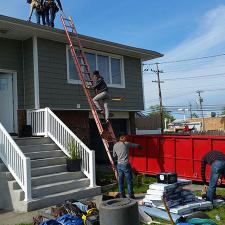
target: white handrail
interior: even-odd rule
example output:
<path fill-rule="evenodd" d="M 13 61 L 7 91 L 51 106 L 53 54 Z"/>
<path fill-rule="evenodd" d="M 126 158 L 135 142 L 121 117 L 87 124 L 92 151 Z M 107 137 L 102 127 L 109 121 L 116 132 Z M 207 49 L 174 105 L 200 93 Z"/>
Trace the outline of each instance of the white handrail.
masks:
<path fill-rule="evenodd" d="M 90 186 L 93 187 L 96 185 L 95 166 L 95 152 L 89 149 L 71 130 L 48 108 L 38 110 L 30 110 L 28 113 L 28 119 L 32 127 L 33 135 L 38 135 L 36 136 L 42 135 L 49 136 L 60 148 L 69 158 L 70 154 L 68 150 L 68 146 L 73 140 L 77 148 L 82 161 L 81 165 L 81 169 L 84 174 L 90 179 Z"/>
<path fill-rule="evenodd" d="M 24 192 L 25 193 L 25 197 L 24 201 L 30 201 L 32 197 L 31 190 L 31 172 L 30 159 L 25 156 L 21 150 L 17 145 L 12 138 L 5 129 L 1 123 L 0 124 L 0 157 L 11 173 Z"/>

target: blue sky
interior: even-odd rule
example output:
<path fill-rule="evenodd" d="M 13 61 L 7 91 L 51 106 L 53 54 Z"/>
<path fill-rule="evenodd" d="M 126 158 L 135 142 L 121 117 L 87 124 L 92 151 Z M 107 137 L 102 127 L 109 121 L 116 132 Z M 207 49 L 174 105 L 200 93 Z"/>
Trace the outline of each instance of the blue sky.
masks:
<path fill-rule="evenodd" d="M 192 58 L 225 53 L 225 2 L 221 0 L 206 1 L 204 0 L 172 0 L 168 1 L 164 0 L 143 0 L 139 1 L 133 0 L 116 0 L 112 1 L 102 0 L 61 0 L 65 13 L 72 16 L 76 24 L 78 32 L 87 35 L 103 39 L 133 46 L 157 51 L 166 55 L 162 58 L 156 61 L 159 62 Z M 165 72 L 160 76 L 166 81 L 162 85 L 163 103 L 167 106 L 176 106 L 180 105 L 185 106 L 191 103 L 194 107 L 198 107 L 196 90 L 200 89 L 205 91 L 202 94 L 205 105 L 225 105 L 225 90 L 220 90 L 224 87 L 225 79 L 225 56 L 223 57 L 217 57 L 206 60 L 200 60 L 182 63 L 161 64 L 160 67 Z M 6 15 L 23 19 L 27 19 L 29 7 L 25 0 L 9 0 L 0 5 L 0 13 Z M 144 75 L 145 98 L 146 108 L 150 106 L 158 103 L 158 94 L 156 85 L 151 81 L 156 79 L 155 75 L 147 71 Z M 186 77 L 210 75 L 197 79 L 181 79 Z M 57 27 L 62 27 L 58 18 L 57 18 Z M 211 74 L 221 74 L 219 75 L 210 77 Z M 149 69 L 156 67 L 153 64 Z M 174 80 L 165 80 L 177 78 Z"/>

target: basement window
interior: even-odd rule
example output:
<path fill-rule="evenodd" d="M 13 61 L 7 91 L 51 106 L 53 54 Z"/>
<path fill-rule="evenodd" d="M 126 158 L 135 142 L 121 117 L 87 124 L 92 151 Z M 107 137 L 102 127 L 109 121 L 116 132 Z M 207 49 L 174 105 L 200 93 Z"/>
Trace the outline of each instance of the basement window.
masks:
<path fill-rule="evenodd" d="M 87 51 L 89 52 L 85 52 L 86 57 L 90 67 L 91 72 L 92 74 L 94 70 L 99 70 L 100 73 L 109 87 L 121 88 L 125 88 L 124 68 L 123 63 L 123 57 L 115 55 L 100 52 L 92 51 Z M 73 61 L 69 47 L 67 46 L 66 50 L 67 52 L 67 73 L 68 83 L 75 84 L 81 84 L 81 83 L 79 79 L 78 73 Z"/>

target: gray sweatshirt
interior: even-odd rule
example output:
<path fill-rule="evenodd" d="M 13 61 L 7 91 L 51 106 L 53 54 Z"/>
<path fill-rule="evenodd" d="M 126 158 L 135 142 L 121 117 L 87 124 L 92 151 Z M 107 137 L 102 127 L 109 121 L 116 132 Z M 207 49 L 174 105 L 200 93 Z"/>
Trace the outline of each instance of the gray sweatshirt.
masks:
<path fill-rule="evenodd" d="M 116 157 L 117 155 L 118 160 L 118 164 L 125 164 L 129 163 L 129 148 L 136 148 L 140 146 L 139 144 L 135 144 L 128 142 L 122 142 L 120 141 L 116 143 L 113 147 L 113 157 Z"/>

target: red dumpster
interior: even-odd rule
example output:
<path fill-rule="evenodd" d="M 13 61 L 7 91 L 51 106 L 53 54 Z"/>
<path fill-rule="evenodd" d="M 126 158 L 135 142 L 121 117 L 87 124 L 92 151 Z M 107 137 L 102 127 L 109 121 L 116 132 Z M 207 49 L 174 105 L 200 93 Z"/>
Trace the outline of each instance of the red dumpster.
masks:
<path fill-rule="evenodd" d="M 181 177 L 198 181 L 201 180 L 201 159 L 208 151 L 213 150 L 218 150 L 225 153 L 225 136 L 216 136 L 194 135 L 189 136 L 171 135 L 130 135 L 128 140 L 134 143 L 139 143 L 143 148 L 143 150 L 133 149 L 130 150 L 130 160 L 133 170 L 138 173 L 142 173 L 152 175 L 154 175 L 160 172 L 176 172 L 180 178 Z M 209 177 L 209 169 L 207 167 L 206 174 L 207 180 Z"/>

